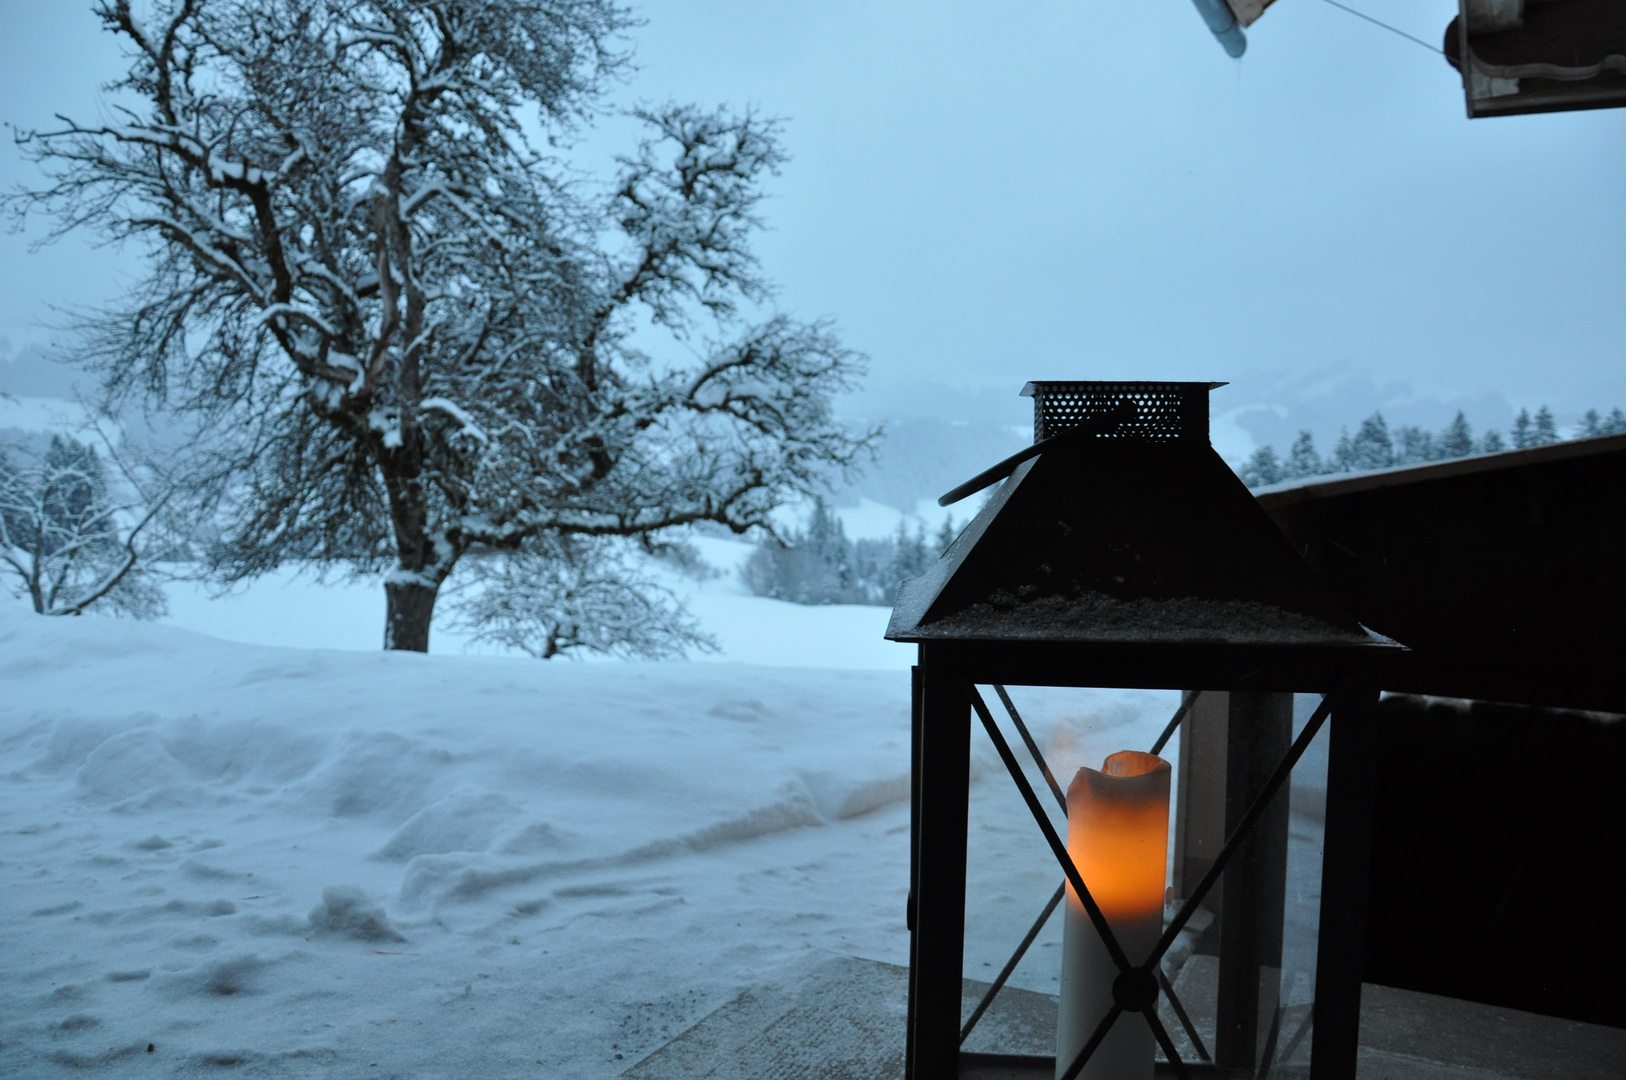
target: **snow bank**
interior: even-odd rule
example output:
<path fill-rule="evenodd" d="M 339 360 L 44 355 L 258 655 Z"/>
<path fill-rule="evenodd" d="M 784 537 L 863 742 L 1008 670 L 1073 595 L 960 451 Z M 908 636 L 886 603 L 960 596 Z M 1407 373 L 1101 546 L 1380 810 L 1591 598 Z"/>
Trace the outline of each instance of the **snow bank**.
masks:
<path fill-rule="evenodd" d="M 0 1076 L 128 1075 L 137 1062 L 158 1076 L 234 1066 L 264 1076 L 611 1077 L 743 988 L 819 951 L 906 962 L 908 673 L 732 664 L 589 664 L 264 647 L 227 642 L 175 628 L 87 617 L 49 620 L 0 606 Z M 1013 788 L 986 768 L 992 752 L 980 745 L 974 812 L 968 970 L 997 966 L 1057 876 Z M 1173 695 L 1017 693 L 1063 769 L 1151 739 L 1173 705 Z M 741 597 L 766 636 L 792 642 L 834 632 L 820 612 Z M 1041 990 L 1053 985 L 1044 939 L 1015 982 Z"/>

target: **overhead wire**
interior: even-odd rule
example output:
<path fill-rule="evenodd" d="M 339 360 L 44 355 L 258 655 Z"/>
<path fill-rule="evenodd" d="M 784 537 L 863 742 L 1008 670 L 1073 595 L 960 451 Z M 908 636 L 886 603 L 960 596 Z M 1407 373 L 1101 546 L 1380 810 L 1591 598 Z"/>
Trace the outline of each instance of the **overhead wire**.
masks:
<path fill-rule="evenodd" d="M 1336 0 L 1323 0 L 1328 4 L 1380 27 L 1438 54 L 1444 55 L 1443 50 L 1438 47 L 1395 27 Z"/>

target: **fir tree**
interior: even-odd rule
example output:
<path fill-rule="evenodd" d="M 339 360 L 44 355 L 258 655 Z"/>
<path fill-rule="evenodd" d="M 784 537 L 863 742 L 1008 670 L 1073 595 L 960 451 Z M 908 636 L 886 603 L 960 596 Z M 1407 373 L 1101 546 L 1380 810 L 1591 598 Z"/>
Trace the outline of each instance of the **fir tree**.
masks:
<path fill-rule="evenodd" d="M 1283 479 L 1283 467 L 1271 445 L 1258 447 L 1240 472 L 1240 476 L 1244 483 L 1251 488 L 1274 484 Z"/>
<path fill-rule="evenodd" d="M 1507 444 L 1499 431 L 1492 429 L 1487 431 L 1476 447 L 1476 452 L 1482 454 L 1498 453 L 1507 449 Z"/>
<path fill-rule="evenodd" d="M 1282 472 L 1282 479 L 1298 479 L 1318 475 L 1328 470 L 1315 447 L 1312 433 L 1307 430 L 1301 430 L 1290 451 Z"/>
<path fill-rule="evenodd" d="M 915 533 L 911 536 L 904 522 L 900 521 L 894 538 L 892 559 L 878 579 L 880 602 L 887 604 L 895 603 L 898 589 L 903 582 L 924 573 L 933 558 L 928 550 L 923 523 L 917 526 Z"/>
<path fill-rule="evenodd" d="M 1339 438 L 1327 463 L 1327 472 L 1348 472 L 1354 468 L 1355 451 L 1353 442 L 1346 428 L 1342 428 Z"/>
<path fill-rule="evenodd" d="M 1512 446 L 1517 449 L 1523 449 L 1535 445 L 1531 419 L 1526 409 L 1521 409 L 1514 422 L 1511 433 Z"/>
<path fill-rule="evenodd" d="M 1366 470 L 1386 468 L 1394 464 L 1393 442 L 1380 412 L 1375 412 L 1372 416 L 1363 421 L 1356 435 L 1348 444 L 1347 458 L 1341 453 L 1340 458 L 1348 462 L 1347 469 Z M 1340 452 L 1344 445 L 1341 439 Z"/>
<path fill-rule="evenodd" d="M 1452 422 L 1441 433 L 1437 443 L 1438 457 L 1451 458 L 1467 456 L 1474 452 L 1474 442 L 1471 428 L 1463 412 L 1458 410 Z"/>
<path fill-rule="evenodd" d="M 1394 462 L 1398 465 L 1414 464 L 1433 460 L 1440 456 L 1440 448 L 1431 434 L 1415 426 L 1402 426 L 1394 432 Z"/>
<path fill-rule="evenodd" d="M 1537 446 L 1546 445 L 1558 442 L 1559 438 L 1554 418 L 1548 407 L 1544 404 L 1539 409 L 1534 420 L 1534 440 L 1532 444 Z"/>
<path fill-rule="evenodd" d="M 935 556 L 940 558 L 944 555 L 957 537 L 959 531 L 954 524 L 952 515 L 946 516 L 937 533 L 935 544 Z"/>
<path fill-rule="evenodd" d="M 817 496 L 802 545 L 830 571 L 839 591 L 851 586 L 853 579 L 851 560 L 851 545 L 845 534 L 843 522 L 829 508 L 822 496 Z"/>

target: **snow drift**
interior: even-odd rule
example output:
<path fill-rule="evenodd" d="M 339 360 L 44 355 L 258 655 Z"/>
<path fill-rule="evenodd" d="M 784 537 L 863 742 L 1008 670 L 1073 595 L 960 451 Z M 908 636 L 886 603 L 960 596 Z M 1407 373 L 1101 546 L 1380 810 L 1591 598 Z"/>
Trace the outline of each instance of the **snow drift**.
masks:
<path fill-rule="evenodd" d="M 736 664 L 588 664 L 275 648 L 228 643 L 174 628 L 101 619 L 47 619 L 0 605 L 0 1056 L 0 1075 L 128 1075 L 137 1063 L 159 1076 L 231 1066 L 256 1076 L 611 1077 L 743 988 L 820 950 L 904 963 L 908 836 L 908 673 L 755 667 Z M 1054 887 L 1054 869 L 1004 780 L 976 785 L 969 968 L 1002 960 L 1012 932 Z M 1165 695 L 1114 695 L 1081 712 L 1043 695 L 1024 699 L 1040 732 L 1091 757 L 1151 739 L 1171 703 Z M 1045 990 L 1052 975 L 1042 963 L 1016 980 Z"/>

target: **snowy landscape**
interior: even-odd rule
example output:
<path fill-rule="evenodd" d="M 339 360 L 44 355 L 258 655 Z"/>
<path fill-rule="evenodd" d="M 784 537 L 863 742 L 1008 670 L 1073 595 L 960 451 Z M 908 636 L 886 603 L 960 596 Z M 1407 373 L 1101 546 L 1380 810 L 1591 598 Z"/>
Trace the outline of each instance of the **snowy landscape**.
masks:
<path fill-rule="evenodd" d="M 180 627 L 192 605 L 178 596 L 169 625 L 100 618 L 46 619 L 15 603 L 0 608 L 0 954 L 0 1076 L 177 1075 L 221 1065 L 259 1076 L 614 1076 L 743 990 L 824 954 L 907 963 L 909 649 L 881 641 L 885 608 L 798 606 L 752 597 L 724 577 L 697 590 L 694 606 L 725 647 L 712 663 L 576 663 L 438 653 L 279 647 L 225 640 L 232 622 L 248 640 L 291 635 L 284 612 L 304 612 L 314 634 L 337 633 L 339 596 L 271 582 L 220 602 L 217 638 Z M 996 971 L 1054 885 L 1055 866 L 989 746 L 979 739 L 973 796 L 967 973 Z M 1060 770 L 1151 743 L 1175 703 L 1173 693 L 1015 691 Z M 1053 992 L 1058 919 L 1019 968 L 1012 985 Z"/>
<path fill-rule="evenodd" d="M 0 1 L 0 276 L 0 1050 L 0 1077 L 545 1078 L 610 1080 L 743 996 L 841 958 L 908 964 L 911 647 L 883 640 L 900 581 L 925 572 L 992 491 L 943 508 L 937 496 L 1032 443 L 1032 380 L 1214 380 L 1208 443 L 1253 488 L 1626 432 L 1618 311 L 1623 275 L 1622 110 L 1466 123 L 1459 75 L 1435 48 L 1456 1 L 1273 4 L 1244 62 L 1187 4 L 746 4 L 684 0 L 85 0 L 47 5 Z M 964 975 L 992 979 L 1059 882 L 1058 868 L 984 733 L 973 730 Z M 1179 703 L 1178 691 L 1010 689 L 1057 777 L 1152 744 Z M 1281 1006 L 1304 1012 L 1314 993 L 1327 734 L 1293 773 Z M 1041 932 L 1008 985 L 1048 995 L 1058 989 L 1061 919 Z M 1203 912 L 1164 957 L 1175 977 L 1211 918 Z"/>

